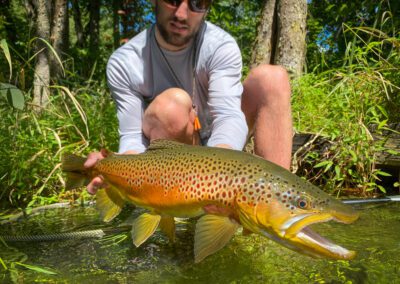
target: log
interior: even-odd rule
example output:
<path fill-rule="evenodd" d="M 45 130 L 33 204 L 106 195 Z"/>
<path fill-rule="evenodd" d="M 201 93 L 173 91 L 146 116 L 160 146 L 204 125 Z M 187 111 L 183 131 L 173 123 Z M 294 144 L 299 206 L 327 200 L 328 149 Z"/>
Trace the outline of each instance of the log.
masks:
<path fill-rule="evenodd" d="M 372 125 L 368 128 L 374 140 L 384 140 L 384 150 L 376 153 L 376 167 L 380 168 L 385 167 L 391 167 L 400 170 L 400 123 L 389 124 L 389 130 L 383 130 L 379 135 L 378 133 L 376 125 Z M 292 156 L 298 156 L 312 150 L 316 151 L 321 154 L 325 154 L 334 143 L 334 141 L 330 141 L 325 137 L 310 133 L 296 133 L 293 138 L 293 145 Z"/>

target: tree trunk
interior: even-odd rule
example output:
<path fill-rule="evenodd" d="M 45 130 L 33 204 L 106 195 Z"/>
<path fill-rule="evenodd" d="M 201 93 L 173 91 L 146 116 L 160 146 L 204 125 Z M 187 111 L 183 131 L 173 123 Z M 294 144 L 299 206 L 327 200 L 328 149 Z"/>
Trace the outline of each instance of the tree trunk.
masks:
<path fill-rule="evenodd" d="M 121 40 L 120 33 L 120 18 L 119 11 L 123 10 L 122 9 L 122 0 L 113 0 L 113 35 L 114 45 L 114 49 L 118 48 L 120 45 L 120 38 Z"/>
<path fill-rule="evenodd" d="M 290 73 L 291 73 L 296 77 L 302 74 L 304 64 L 306 45 L 305 41 L 306 33 L 306 26 L 307 4 L 306 0 L 279 0 L 278 13 L 278 29 L 277 48 L 275 52 L 275 63 L 286 67 Z"/>
<path fill-rule="evenodd" d="M 90 0 L 90 9 L 89 30 L 89 37 L 90 35 L 89 44 L 89 53 L 90 67 L 94 64 L 97 59 L 99 47 L 99 31 L 100 9 L 100 1 L 92 0 Z"/>
<path fill-rule="evenodd" d="M 261 64 L 273 64 L 273 58 L 275 47 L 276 20 L 276 0 L 266 0 L 262 13 L 261 20 L 259 25 L 256 39 L 255 44 L 255 48 L 253 52 L 251 61 L 253 66 Z"/>
<path fill-rule="evenodd" d="M 84 31 L 82 23 L 80 7 L 79 6 L 79 1 L 77 0 L 73 0 L 72 3 L 73 15 L 75 26 L 75 30 L 77 38 L 77 40 L 76 45 L 81 48 L 82 48 L 85 46 L 85 42 L 86 40 Z"/>
<path fill-rule="evenodd" d="M 307 0 L 266 0 L 263 11 L 262 18 L 258 31 L 255 48 L 252 57 L 252 66 L 264 63 L 281 65 L 285 67 L 292 76 L 296 77 L 301 75 L 303 69 L 305 54 L 306 43 L 305 42 L 306 30 Z"/>
<path fill-rule="evenodd" d="M 36 41 L 36 46 L 38 53 L 36 56 L 36 61 L 34 78 L 33 99 L 34 108 L 38 111 L 40 111 L 45 108 L 49 101 L 50 67 L 49 69 L 48 53 L 48 49 L 46 44 L 41 40 L 49 41 L 50 34 L 49 7 L 49 1 L 43 0 L 33 0 L 32 4 L 36 12 L 36 35 L 39 39 Z"/>
<path fill-rule="evenodd" d="M 53 16 L 51 32 L 51 43 L 58 57 L 62 60 L 66 51 L 67 51 L 68 45 L 69 28 L 68 21 L 68 13 L 67 0 L 55 0 L 53 10 Z M 59 77 L 62 73 L 62 67 L 58 61 L 53 53 L 50 53 L 51 71 L 52 76 Z"/>

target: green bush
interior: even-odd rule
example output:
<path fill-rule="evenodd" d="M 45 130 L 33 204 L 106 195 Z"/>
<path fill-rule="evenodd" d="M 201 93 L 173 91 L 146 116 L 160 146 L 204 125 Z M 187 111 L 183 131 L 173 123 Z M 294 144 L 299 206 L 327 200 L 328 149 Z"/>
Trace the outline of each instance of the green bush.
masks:
<path fill-rule="evenodd" d="M 104 83 L 92 83 L 91 85 L 79 87 L 72 91 L 64 87 L 58 86 L 51 86 L 52 95 L 50 105 L 39 115 L 29 107 L 29 92 L 27 95 L 28 106 L 22 110 L 15 109 L 3 100 L 0 106 L 0 115 L 2 119 L 0 126 L 0 140 L 2 147 L 0 154 L 0 185 L 2 189 L 0 196 L 0 204 L 4 207 L 9 206 L 9 202 L 16 207 L 54 202 L 63 191 L 64 180 L 60 170 L 60 158 L 63 152 L 75 152 L 85 154 L 93 150 L 97 150 L 103 147 L 113 150 L 117 150 L 118 139 L 116 115 L 112 100 Z"/>
<path fill-rule="evenodd" d="M 353 35 L 354 40 L 349 43 L 342 67 L 330 70 L 319 74 L 313 73 L 305 75 L 293 84 L 293 114 L 295 127 L 298 132 L 307 132 L 318 133 L 333 141 L 333 146 L 321 156 L 317 151 L 309 153 L 303 160 L 301 175 L 306 175 L 308 179 L 322 186 L 328 191 L 355 190 L 359 194 L 365 194 L 370 191 L 386 191 L 376 182 L 383 176 L 387 174 L 375 168 L 376 158 L 376 152 L 384 150 L 384 140 L 374 140 L 369 128 L 372 124 L 377 127 L 376 134 L 386 130 L 388 122 L 398 122 L 400 113 L 399 94 L 400 89 L 399 84 L 400 58 L 399 53 L 400 39 L 391 38 L 379 31 L 367 28 L 363 29 L 359 28 L 355 29 L 348 28 L 346 32 Z M 370 41 L 366 42 L 359 40 L 359 33 L 367 33 L 371 35 Z M 391 52 L 387 53 L 388 45 L 394 47 Z M 383 56 L 385 48 L 387 56 Z"/>

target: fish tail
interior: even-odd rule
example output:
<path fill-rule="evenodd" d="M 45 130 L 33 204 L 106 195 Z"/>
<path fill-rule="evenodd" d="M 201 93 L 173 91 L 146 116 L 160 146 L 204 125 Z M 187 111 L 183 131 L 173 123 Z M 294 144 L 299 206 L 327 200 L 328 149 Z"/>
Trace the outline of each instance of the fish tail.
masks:
<path fill-rule="evenodd" d="M 89 174 L 88 169 L 83 166 L 86 160 L 85 158 L 72 154 L 67 154 L 62 157 L 62 170 L 66 173 L 67 177 L 66 184 L 66 189 L 68 190 L 78 188 L 88 184 L 89 180 Z"/>

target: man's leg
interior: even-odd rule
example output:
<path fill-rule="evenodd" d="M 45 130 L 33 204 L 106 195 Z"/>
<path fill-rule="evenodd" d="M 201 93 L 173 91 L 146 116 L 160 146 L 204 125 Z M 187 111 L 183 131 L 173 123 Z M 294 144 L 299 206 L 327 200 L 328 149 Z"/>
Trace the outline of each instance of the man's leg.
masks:
<path fill-rule="evenodd" d="M 192 107 L 192 102 L 190 97 L 184 90 L 176 88 L 171 88 L 164 91 L 153 100 L 144 113 L 143 122 L 143 131 L 145 136 L 151 141 L 157 139 L 171 139 L 188 144 L 192 144 L 195 136 L 194 127 L 195 112 Z"/>
<path fill-rule="evenodd" d="M 244 82 L 244 91 L 242 99 L 242 109 L 245 115 L 250 131 L 253 131 L 255 146 L 254 144 L 256 154 L 272 162 L 289 169 L 291 164 L 292 135 L 292 125 L 290 100 L 291 92 L 288 74 L 285 69 L 279 66 L 267 65 L 261 65 L 252 69 Z"/>

